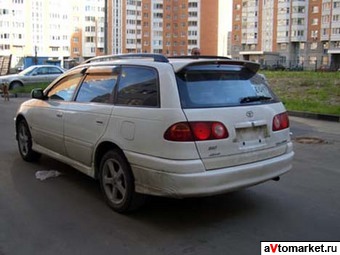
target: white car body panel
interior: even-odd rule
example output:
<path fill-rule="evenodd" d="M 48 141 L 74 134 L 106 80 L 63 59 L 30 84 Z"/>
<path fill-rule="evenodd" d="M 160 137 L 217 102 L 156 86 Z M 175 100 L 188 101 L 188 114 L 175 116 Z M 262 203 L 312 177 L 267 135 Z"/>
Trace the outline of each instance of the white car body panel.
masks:
<path fill-rule="evenodd" d="M 174 173 L 161 171 L 139 166 L 134 166 L 133 171 L 135 178 L 136 191 L 142 193 L 163 196 L 181 198 L 188 197 L 214 195 L 224 193 L 258 184 L 270 180 L 288 172 L 291 168 L 291 164 L 294 153 L 292 150 L 292 143 L 289 143 L 286 154 L 262 161 L 237 166 L 222 168 L 211 171 L 203 171 L 196 173 Z"/>
<path fill-rule="evenodd" d="M 113 107 L 112 105 L 92 103 L 76 103 L 69 103 L 67 110 L 64 113 L 64 141 L 67 154 L 70 158 L 88 166 L 91 166 L 93 159 L 93 154 L 96 145 L 106 130 Z"/>
<path fill-rule="evenodd" d="M 162 109 L 161 111 L 157 108 L 133 108 L 129 107 L 115 106 L 105 136 L 101 139 L 111 141 L 118 145 L 123 151 L 129 151 L 166 159 L 176 159 L 180 160 L 187 159 L 198 159 L 199 157 L 194 142 L 181 144 L 165 141 L 163 137 L 165 131 L 173 122 L 186 121 L 185 117 L 182 110 L 174 109 Z"/>
<path fill-rule="evenodd" d="M 34 100 L 34 99 L 24 103 L 22 107 L 27 106 L 27 119 L 30 126 L 33 139 L 36 144 L 50 150 L 54 151 L 59 154 L 66 155 L 65 150 L 63 134 L 64 123 L 63 122 L 63 112 L 67 107 L 67 103 L 60 101 L 50 101 Z"/>
<path fill-rule="evenodd" d="M 230 136 L 226 139 L 203 141 L 196 142 L 197 148 L 203 161 L 208 169 L 213 169 L 220 168 L 222 160 L 225 161 L 225 167 L 229 166 L 255 162 L 270 157 L 270 149 L 275 150 L 276 146 L 283 144 L 287 144 L 289 135 L 289 131 L 285 130 L 277 132 L 272 132 L 272 122 L 275 115 L 286 111 L 281 103 L 274 103 L 268 107 L 263 105 L 253 106 L 226 107 L 220 108 L 194 109 L 185 109 L 184 111 L 187 117 L 188 121 L 201 121 L 202 119 L 208 121 L 219 121 L 225 125 Z M 247 117 L 247 112 L 252 112 L 253 117 Z M 216 160 L 216 165 L 212 164 Z M 286 153 L 283 150 L 281 154 Z M 242 130 L 243 134 L 239 135 Z"/>

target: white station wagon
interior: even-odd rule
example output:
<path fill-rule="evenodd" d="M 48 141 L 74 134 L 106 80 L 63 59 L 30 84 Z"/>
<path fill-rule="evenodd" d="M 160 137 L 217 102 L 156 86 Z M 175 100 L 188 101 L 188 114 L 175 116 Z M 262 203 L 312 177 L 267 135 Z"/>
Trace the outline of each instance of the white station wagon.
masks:
<path fill-rule="evenodd" d="M 44 90 L 36 89 L 32 91 L 32 99 L 23 103 L 18 110 L 15 122 L 19 152 L 25 161 L 35 161 L 43 154 L 61 161 L 98 180 L 107 203 L 116 211 L 122 213 L 135 209 L 142 204 L 147 195 L 153 195 L 180 198 L 213 195 L 251 186 L 269 180 L 278 180 L 279 176 L 290 170 L 294 153 L 290 136 L 288 115 L 284 106 L 269 88 L 263 75 L 256 74 L 260 66 L 255 62 L 238 61 L 221 57 L 211 57 L 197 56 L 170 58 L 155 54 L 129 54 L 125 55 L 98 57 L 78 66 L 62 75 Z"/>

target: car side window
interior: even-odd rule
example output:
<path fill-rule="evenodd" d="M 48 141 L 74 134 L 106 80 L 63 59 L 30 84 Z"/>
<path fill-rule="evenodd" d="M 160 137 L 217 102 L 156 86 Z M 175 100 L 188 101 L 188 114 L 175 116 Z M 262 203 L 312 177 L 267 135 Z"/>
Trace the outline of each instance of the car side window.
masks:
<path fill-rule="evenodd" d="M 47 95 L 50 100 L 61 100 L 68 101 L 72 100 L 74 92 L 76 88 L 83 76 L 83 74 L 79 73 L 77 74 L 71 75 L 66 77 L 61 80 L 56 84 L 53 87 L 48 93 Z"/>
<path fill-rule="evenodd" d="M 80 102 L 86 102 L 109 103 L 113 104 L 113 90 L 117 80 L 118 74 L 107 74 L 109 73 L 101 74 L 96 73 L 94 74 L 89 73 L 86 77 L 83 82 L 79 90 L 75 101 Z"/>
<path fill-rule="evenodd" d="M 48 67 L 48 74 L 60 74 L 63 72 L 61 70 L 56 67 Z"/>
<path fill-rule="evenodd" d="M 155 107 L 159 107 L 159 87 L 158 74 L 156 70 L 152 68 L 144 67 L 137 67 L 130 66 L 126 67 L 122 67 L 122 69 L 117 92 L 117 98 L 115 104 L 120 105 L 132 106 Z"/>
<path fill-rule="evenodd" d="M 44 75 L 48 74 L 48 68 L 46 67 L 41 67 L 37 69 L 36 74 L 37 75 Z"/>

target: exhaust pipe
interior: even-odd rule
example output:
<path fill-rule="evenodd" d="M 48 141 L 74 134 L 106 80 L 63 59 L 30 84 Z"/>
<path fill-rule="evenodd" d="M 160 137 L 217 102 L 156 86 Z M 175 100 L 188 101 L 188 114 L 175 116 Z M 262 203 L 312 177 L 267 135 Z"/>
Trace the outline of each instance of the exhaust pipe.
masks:
<path fill-rule="evenodd" d="M 279 176 L 272 179 L 274 181 L 279 181 L 280 179 L 280 177 Z"/>

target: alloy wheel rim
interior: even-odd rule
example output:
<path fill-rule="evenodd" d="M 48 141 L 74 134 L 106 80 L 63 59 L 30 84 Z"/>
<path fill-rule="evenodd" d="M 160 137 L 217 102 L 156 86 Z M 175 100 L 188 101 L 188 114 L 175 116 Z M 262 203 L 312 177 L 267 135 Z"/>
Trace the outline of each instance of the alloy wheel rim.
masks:
<path fill-rule="evenodd" d="M 112 159 L 108 159 L 105 163 L 103 169 L 103 186 L 106 194 L 110 201 L 114 203 L 114 204 L 118 204 L 122 202 L 124 199 L 127 191 L 126 190 L 126 180 L 124 172 L 122 167 L 120 163 L 116 160 Z"/>
<path fill-rule="evenodd" d="M 19 146 L 21 151 L 24 156 L 27 155 L 28 151 L 28 145 L 29 139 L 27 131 L 24 125 L 21 125 L 19 131 Z"/>

